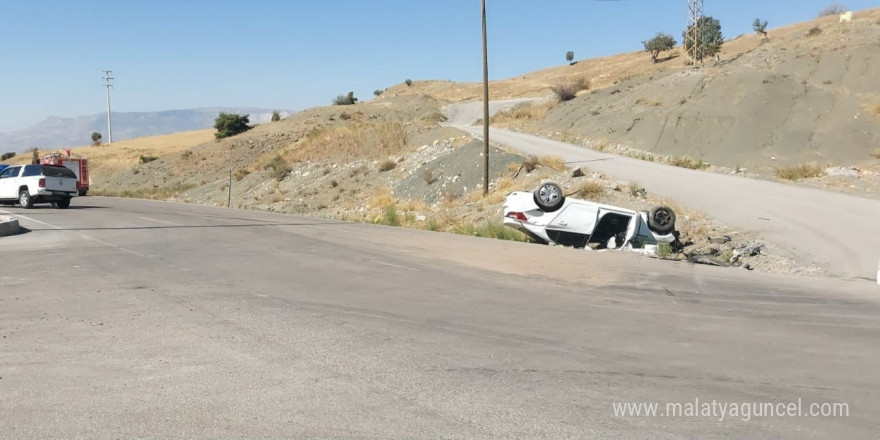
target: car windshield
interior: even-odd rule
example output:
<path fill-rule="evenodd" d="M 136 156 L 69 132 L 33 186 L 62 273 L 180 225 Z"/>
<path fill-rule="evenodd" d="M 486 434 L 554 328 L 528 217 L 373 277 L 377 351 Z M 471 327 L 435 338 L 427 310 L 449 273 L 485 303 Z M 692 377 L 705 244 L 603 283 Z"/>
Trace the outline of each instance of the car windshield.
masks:
<path fill-rule="evenodd" d="M 43 176 L 50 177 L 64 177 L 77 178 L 73 171 L 65 167 L 59 166 L 42 166 Z"/>

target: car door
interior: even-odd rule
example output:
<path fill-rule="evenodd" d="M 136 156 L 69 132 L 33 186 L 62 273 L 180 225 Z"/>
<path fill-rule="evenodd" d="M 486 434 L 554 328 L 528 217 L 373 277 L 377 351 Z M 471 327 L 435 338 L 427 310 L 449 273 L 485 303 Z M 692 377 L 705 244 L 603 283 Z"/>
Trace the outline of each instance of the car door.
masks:
<path fill-rule="evenodd" d="M 16 194 L 15 181 L 21 167 L 19 166 L 14 166 L 4 169 L 0 174 L 0 199 L 16 199 L 18 195 Z"/>
<path fill-rule="evenodd" d="M 548 237 L 556 243 L 561 245 L 581 248 L 585 246 L 590 235 L 596 223 L 598 209 L 597 205 L 588 203 L 572 203 L 563 208 L 563 209 L 546 228 Z"/>

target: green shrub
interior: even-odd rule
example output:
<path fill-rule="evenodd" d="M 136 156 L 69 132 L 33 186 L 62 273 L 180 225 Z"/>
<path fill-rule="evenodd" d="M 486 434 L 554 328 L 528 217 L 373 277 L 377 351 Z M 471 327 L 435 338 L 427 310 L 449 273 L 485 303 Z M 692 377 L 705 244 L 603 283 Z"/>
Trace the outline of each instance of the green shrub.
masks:
<path fill-rule="evenodd" d="M 469 222 L 457 225 L 451 231 L 461 235 L 466 235 L 504 240 L 513 241 L 526 242 L 530 241 L 528 236 L 514 229 L 504 226 L 501 221 L 494 220 L 478 223 Z"/>
<path fill-rule="evenodd" d="M 247 131 L 252 127 L 248 125 L 249 123 L 249 114 L 241 115 L 230 113 L 221 112 L 215 120 L 214 128 L 218 131 L 214 134 L 217 139 L 221 139 L 239 134 Z"/>
<path fill-rule="evenodd" d="M 281 120 L 281 116 L 279 112 L 280 111 L 274 110 L 271 117 L 271 122 L 277 122 Z"/>
<path fill-rule="evenodd" d="M 139 159 L 139 163 L 142 164 L 148 163 L 154 161 L 158 159 L 158 157 L 154 156 L 150 156 L 140 155 Z"/>
<path fill-rule="evenodd" d="M 8 152 L 1 155 L 0 156 L 0 160 L 6 160 L 12 158 L 16 156 L 16 153 L 14 152 Z"/>
<path fill-rule="evenodd" d="M 358 101 L 353 92 L 350 92 L 346 95 L 338 95 L 333 101 L 333 105 L 354 105 Z"/>
<path fill-rule="evenodd" d="M 808 31 L 806 35 L 809 37 L 812 37 L 821 34 L 821 28 L 820 28 L 817 26 L 815 26 Z"/>
<path fill-rule="evenodd" d="M 656 36 L 650 40 L 642 41 L 645 51 L 650 53 L 651 55 L 652 62 L 657 63 L 658 59 L 660 53 L 673 49 L 677 43 L 673 36 L 661 32 L 656 34 Z"/>
<path fill-rule="evenodd" d="M 377 97 L 383 94 L 384 93 L 383 90 L 379 89 L 375 89 L 377 90 L 374 90 L 373 95 Z"/>
<path fill-rule="evenodd" d="M 396 206 L 392 204 L 385 207 L 382 215 L 380 219 L 380 224 L 391 226 L 400 226 L 400 222 L 397 211 Z"/>
<path fill-rule="evenodd" d="M 413 81 L 410 79 L 406 79 L 405 82 L 406 86 L 408 86 L 408 87 L 412 85 Z"/>

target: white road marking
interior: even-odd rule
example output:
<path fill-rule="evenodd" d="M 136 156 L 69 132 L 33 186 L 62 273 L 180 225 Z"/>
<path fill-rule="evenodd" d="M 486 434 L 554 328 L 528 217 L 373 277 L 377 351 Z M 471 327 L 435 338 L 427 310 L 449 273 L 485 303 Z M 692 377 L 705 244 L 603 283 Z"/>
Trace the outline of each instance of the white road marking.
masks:
<path fill-rule="evenodd" d="M 372 260 L 367 260 L 372 263 L 401 269 L 418 272 L 421 271 L 418 269 L 394 264 L 370 259 Z"/>
<path fill-rule="evenodd" d="M 176 226 L 182 226 L 182 224 L 168 221 L 151 218 L 145 217 L 137 217 L 140 219 L 144 220 L 157 222 Z"/>
<path fill-rule="evenodd" d="M 147 255 L 118 246 L 86 235 L 75 231 L 64 231 L 70 233 L 71 233 L 80 237 L 123 252 L 142 258 L 149 260 L 156 260 Z M 23 215 L 17 213 L 13 213 L 4 210 L 0 210 L 2 212 L 10 215 L 14 215 L 22 219 L 32 222 L 57 230 L 64 230 L 64 228 L 48 223 Z"/>

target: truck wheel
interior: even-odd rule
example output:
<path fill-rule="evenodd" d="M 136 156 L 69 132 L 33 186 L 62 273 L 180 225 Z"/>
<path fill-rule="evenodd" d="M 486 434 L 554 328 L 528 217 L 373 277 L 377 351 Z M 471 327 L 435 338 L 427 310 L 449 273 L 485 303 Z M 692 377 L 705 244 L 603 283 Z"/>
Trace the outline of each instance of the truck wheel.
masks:
<path fill-rule="evenodd" d="M 649 213 L 648 218 L 648 225 L 654 232 L 665 235 L 673 232 L 676 218 L 674 211 L 670 208 L 665 206 L 654 207 Z"/>
<path fill-rule="evenodd" d="M 58 209 L 66 209 L 70 206 L 71 200 L 70 198 L 64 198 L 66 199 L 61 199 L 56 201 L 54 206 Z"/>
<path fill-rule="evenodd" d="M 560 186 L 552 182 L 547 182 L 537 188 L 534 193 L 535 202 L 542 211 L 547 212 L 553 212 L 559 209 L 564 202 L 565 197 Z"/>
<path fill-rule="evenodd" d="M 29 209 L 33 207 L 33 200 L 29 194 L 27 190 L 21 190 L 19 194 L 19 203 L 23 209 Z"/>
<path fill-rule="evenodd" d="M 86 196 L 88 192 L 88 188 L 83 188 L 85 189 L 79 189 L 78 191 L 78 195 L 81 196 Z"/>

